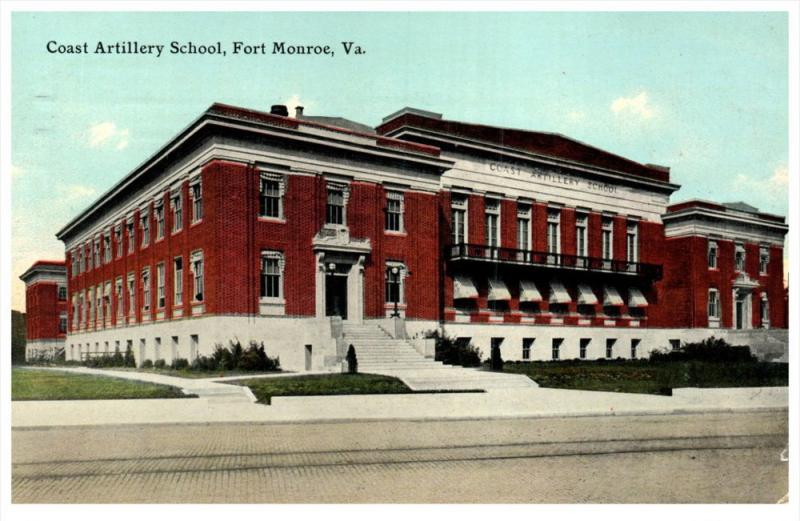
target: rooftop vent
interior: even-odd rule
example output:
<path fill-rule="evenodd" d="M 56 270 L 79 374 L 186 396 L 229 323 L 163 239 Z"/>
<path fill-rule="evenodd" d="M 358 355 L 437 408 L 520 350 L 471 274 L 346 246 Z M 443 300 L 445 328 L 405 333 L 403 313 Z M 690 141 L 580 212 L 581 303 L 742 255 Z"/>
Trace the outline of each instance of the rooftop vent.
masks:
<path fill-rule="evenodd" d="M 288 110 L 286 105 L 282 105 L 278 104 L 279 105 L 272 105 L 270 112 L 271 114 L 281 116 L 288 117 Z"/>

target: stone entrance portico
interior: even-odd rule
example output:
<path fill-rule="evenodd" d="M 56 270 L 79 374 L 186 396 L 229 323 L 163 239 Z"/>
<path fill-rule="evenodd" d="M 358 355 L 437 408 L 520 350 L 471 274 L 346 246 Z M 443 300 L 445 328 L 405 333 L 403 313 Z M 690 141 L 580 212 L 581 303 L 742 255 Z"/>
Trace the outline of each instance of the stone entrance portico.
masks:
<path fill-rule="evenodd" d="M 339 225 L 333 226 L 326 224 L 314 238 L 312 246 L 316 254 L 315 303 L 315 317 L 322 318 L 329 316 L 340 316 L 345 320 L 355 323 L 362 323 L 364 316 L 364 270 L 366 258 L 371 253 L 371 245 L 369 239 L 359 239 L 351 238 L 347 227 Z M 338 281 L 340 277 L 347 280 L 343 284 Z M 332 294 L 339 291 L 343 294 Z"/>

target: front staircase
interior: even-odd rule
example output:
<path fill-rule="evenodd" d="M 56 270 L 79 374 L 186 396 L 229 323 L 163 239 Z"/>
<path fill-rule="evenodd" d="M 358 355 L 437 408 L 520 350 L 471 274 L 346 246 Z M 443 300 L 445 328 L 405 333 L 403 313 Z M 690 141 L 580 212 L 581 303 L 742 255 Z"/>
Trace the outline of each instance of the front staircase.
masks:
<path fill-rule="evenodd" d="M 358 362 L 358 371 L 362 373 L 379 374 L 398 378 L 413 390 L 420 391 L 465 390 L 484 390 L 518 388 L 535 388 L 539 386 L 525 375 L 499 373 L 477 369 L 446 365 L 424 357 L 407 341 L 393 338 L 379 326 L 368 324 L 345 324 L 342 331 L 345 344 L 354 346 Z"/>

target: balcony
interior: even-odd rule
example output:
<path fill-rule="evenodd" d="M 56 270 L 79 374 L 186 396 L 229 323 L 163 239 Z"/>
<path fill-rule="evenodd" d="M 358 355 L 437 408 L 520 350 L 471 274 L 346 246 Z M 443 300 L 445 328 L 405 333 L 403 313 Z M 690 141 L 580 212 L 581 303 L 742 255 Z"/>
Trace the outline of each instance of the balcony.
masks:
<path fill-rule="evenodd" d="M 445 252 L 446 259 L 450 261 L 472 261 L 507 264 L 565 270 L 601 272 L 620 274 L 624 274 L 646 278 L 652 280 L 660 280 L 662 276 L 662 266 L 658 265 L 580 256 L 497 247 L 491 247 L 483 245 L 462 243 L 447 246 Z"/>

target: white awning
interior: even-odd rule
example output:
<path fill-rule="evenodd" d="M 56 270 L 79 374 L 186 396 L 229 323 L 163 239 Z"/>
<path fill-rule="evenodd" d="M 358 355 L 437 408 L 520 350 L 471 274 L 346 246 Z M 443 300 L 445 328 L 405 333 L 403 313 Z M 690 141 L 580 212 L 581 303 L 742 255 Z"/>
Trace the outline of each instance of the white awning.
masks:
<path fill-rule="evenodd" d="M 488 282 L 489 291 L 487 300 L 492 301 L 497 301 L 510 300 L 511 298 L 509 291 L 503 281 L 498 279 L 494 279 L 490 278 Z"/>
<path fill-rule="evenodd" d="M 571 299 L 566 289 L 562 283 L 558 281 L 550 281 L 550 286 L 551 292 L 549 300 L 550 303 L 563 304 L 571 303 Z"/>
<path fill-rule="evenodd" d="M 538 289 L 534 282 L 526 280 L 520 280 L 520 302 L 540 302 L 543 300 L 541 294 Z"/>
<path fill-rule="evenodd" d="M 642 292 L 638 288 L 632 287 L 629 290 L 629 297 L 628 306 L 632 308 L 647 307 L 648 303 Z"/>
<path fill-rule="evenodd" d="M 614 287 L 610 286 L 604 286 L 603 297 L 603 306 L 623 306 L 623 301 L 619 293 Z"/>
<path fill-rule="evenodd" d="M 577 303 L 581 305 L 595 305 L 599 302 L 596 296 L 593 292 L 590 286 L 586 284 L 578 284 L 578 296 Z"/>
<path fill-rule="evenodd" d="M 455 275 L 454 280 L 454 299 L 473 299 L 478 297 L 478 291 L 471 278 L 465 275 Z"/>

